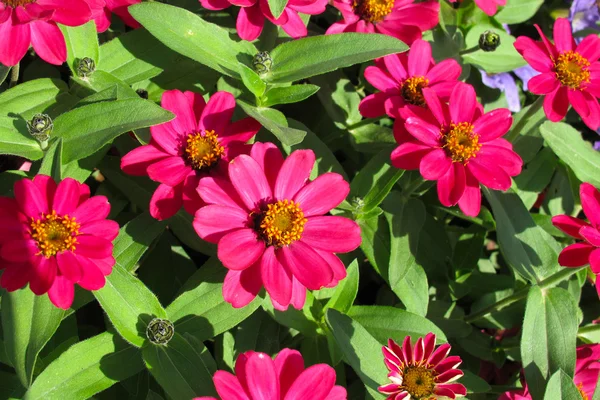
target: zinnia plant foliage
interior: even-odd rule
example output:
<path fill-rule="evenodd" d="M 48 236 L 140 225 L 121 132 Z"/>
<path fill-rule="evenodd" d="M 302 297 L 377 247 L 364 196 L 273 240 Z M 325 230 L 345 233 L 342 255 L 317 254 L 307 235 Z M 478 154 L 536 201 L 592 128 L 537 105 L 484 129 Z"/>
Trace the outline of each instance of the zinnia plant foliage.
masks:
<path fill-rule="evenodd" d="M 600 400 L 600 5 L 593 0 L 0 0 L 0 399 L 329 400 L 422 400 L 467 398 L 477 400 Z"/>

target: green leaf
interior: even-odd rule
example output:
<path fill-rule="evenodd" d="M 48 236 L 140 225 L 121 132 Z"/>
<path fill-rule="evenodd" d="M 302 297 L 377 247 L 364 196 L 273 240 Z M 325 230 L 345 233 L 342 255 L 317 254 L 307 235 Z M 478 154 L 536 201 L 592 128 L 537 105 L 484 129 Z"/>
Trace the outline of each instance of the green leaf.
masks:
<path fill-rule="evenodd" d="M 211 243 L 206 242 L 199 237 L 192 224 L 194 217 L 184 210 L 180 210 L 177 214 L 168 220 L 169 227 L 177 238 L 183 243 L 196 251 L 209 256 L 216 255 L 217 246 Z"/>
<path fill-rule="evenodd" d="M 183 336 L 176 331 L 171 340 L 165 345 L 155 345 L 148 342 L 142 349 L 142 355 L 148 369 L 152 375 L 170 397 L 174 399 L 190 399 L 200 396 L 217 395 L 212 380 L 212 376 L 216 371 L 216 364 L 209 352 L 201 342 L 188 335 Z"/>
<path fill-rule="evenodd" d="M 578 388 L 573 381 L 573 378 L 569 376 L 562 370 L 557 370 L 552 376 L 548 382 L 543 400 L 552 400 L 556 399 L 567 400 L 581 400 L 582 398 Z"/>
<path fill-rule="evenodd" d="M 223 74 L 240 79 L 239 62 L 250 65 L 252 58 L 257 52 L 256 48 L 248 41 L 236 42 L 230 39 L 228 32 L 219 26 L 205 21 L 198 16 L 182 8 L 158 3 L 142 3 L 131 6 L 128 10 L 135 19 L 139 22 L 154 36 L 168 47 L 179 53 L 203 64 Z"/>
<path fill-rule="evenodd" d="M 539 194 L 543 192 L 550 182 L 558 164 L 558 160 L 550 148 L 544 148 L 523 169 L 522 173 L 513 179 L 518 189 L 517 193 L 525 205 L 528 210 L 536 203 Z"/>
<path fill-rule="evenodd" d="M 15 155 L 26 158 L 30 160 L 37 160 L 42 158 L 44 154 L 40 147 L 39 142 L 29 135 L 28 128 L 25 120 L 21 119 L 15 119 L 8 117 L 0 117 L 0 154 L 6 154 Z"/>
<path fill-rule="evenodd" d="M 0 86 L 5 81 L 8 76 L 11 69 L 11 67 L 6 66 L 0 63 Z"/>
<path fill-rule="evenodd" d="M 328 325 L 332 331 L 336 342 L 344 354 L 346 362 L 350 365 L 365 385 L 376 393 L 378 386 L 387 381 L 387 370 L 383 362 L 383 358 L 381 355 L 381 344 L 361 325 L 349 317 L 334 309 L 329 309 L 326 313 L 326 318 Z M 378 398 L 385 398 L 381 394 Z"/>
<path fill-rule="evenodd" d="M 554 123 L 547 121 L 540 126 L 540 131 L 546 142 L 558 157 L 571 168 L 579 180 L 583 182 L 588 182 L 597 187 L 600 187 L 600 153 L 592 148 L 590 143 L 584 140 L 579 132 L 569 125 L 565 123 Z"/>
<path fill-rule="evenodd" d="M 264 93 L 266 89 L 266 85 L 255 71 L 245 65 L 240 63 L 239 66 L 239 71 L 243 82 L 247 89 L 259 99 Z"/>
<path fill-rule="evenodd" d="M 504 192 L 494 191 L 483 187 L 483 192 L 490 203 L 497 225 L 498 242 L 505 261 L 519 274 L 533 283 L 548 276 L 558 269 L 558 254 L 560 247 L 550 235 L 536 224 L 516 193 L 511 190 Z"/>
<path fill-rule="evenodd" d="M 279 18 L 282 14 L 288 2 L 288 0 L 268 0 L 269 9 L 273 15 L 274 18 Z"/>
<path fill-rule="evenodd" d="M 48 366 L 37 378 L 24 396 L 23 400 L 82 400 L 87 399 L 120 381 L 128 378 L 143 370 L 144 366 L 138 349 L 130 345 L 114 333 L 105 332 L 73 345 Z"/>
<path fill-rule="evenodd" d="M 50 176 L 57 182 L 60 182 L 62 179 L 62 139 L 58 137 L 47 150 L 42 161 L 38 174 L 42 174 Z"/>
<path fill-rule="evenodd" d="M 264 310 L 270 314 L 273 319 L 281 325 L 294 329 L 298 331 L 307 337 L 313 337 L 319 335 L 320 328 L 318 320 L 322 318 L 322 308 L 321 304 L 310 291 L 307 291 L 306 302 L 301 310 L 290 307 L 285 311 L 279 311 L 274 308 L 270 299 L 265 300 L 262 305 Z"/>
<path fill-rule="evenodd" d="M 203 341 L 214 337 L 234 327 L 254 312 L 260 305 L 263 299 L 259 296 L 246 306 L 242 308 L 234 308 L 223 299 L 222 288 L 224 279 L 227 271 L 216 258 L 211 258 L 188 282 L 184 287 L 185 292 L 173 301 L 166 309 L 170 319 L 174 322 L 176 332 L 182 333 L 189 333 L 199 340 Z"/>
<path fill-rule="evenodd" d="M 376 183 L 380 180 L 385 180 L 384 176 L 393 176 L 396 169 L 389 163 L 391 151 L 390 149 L 386 149 L 373 156 L 357 173 L 351 182 L 351 196 L 357 196 L 363 198 L 374 188 Z"/>
<path fill-rule="evenodd" d="M 345 279 L 340 282 L 336 288 L 334 293 L 325 306 L 324 309 L 333 308 L 343 313 L 347 313 L 352 306 L 357 295 L 359 282 L 359 270 L 356 258 L 347 268 L 347 275 Z"/>
<path fill-rule="evenodd" d="M 272 83 L 278 83 L 291 82 L 318 75 L 388 55 L 405 51 L 409 48 L 401 41 L 390 36 L 380 34 L 348 33 L 339 34 L 314 36 L 283 43 L 276 47 L 271 53 L 273 65 L 270 73 L 265 76 L 266 80 Z"/>
<path fill-rule="evenodd" d="M 174 115 L 168 111 L 147 100 L 137 98 L 90 104 L 73 110 L 58 117 L 54 122 L 54 136 L 63 138 L 63 162 L 66 163 L 83 158 L 92 154 L 121 134 L 136 129 L 159 124 L 173 119 Z"/>
<path fill-rule="evenodd" d="M 578 309 L 575 301 L 568 291 L 561 288 L 541 289 L 535 285 L 529 291 L 522 331 L 521 346 L 521 356 L 529 389 L 534 398 L 541 398 L 548 380 L 552 374 L 561 369 L 569 376 L 573 376 L 576 358 L 576 339 L 578 324 L 577 313 Z"/>
<path fill-rule="evenodd" d="M 255 119 L 275 136 L 282 144 L 290 146 L 300 143 L 304 138 L 306 132 L 301 130 L 290 128 L 288 127 L 288 123 L 283 113 L 275 109 L 263 107 L 255 107 L 243 101 L 238 99 L 237 102 L 244 111 L 251 117 Z"/>
<path fill-rule="evenodd" d="M 380 275 L 388 282 L 389 276 L 388 270 L 390 259 L 390 231 L 386 220 L 382 215 L 364 219 L 356 220 L 361 228 L 361 237 L 362 239 L 360 247 L 375 270 Z"/>
<path fill-rule="evenodd" d="M 154 294 L 138 279 L 130 273 L 117 261 L 110 275 L 106 277 L 106 284 L 102 289 L 93 292 L 114 326 L 121 336 L 136 347 L 140 347 L 147 341 L 146 328 L 150 321 L 155 318 L 167 319 L 167 314 Z"/>
<path fill-rule="evenodd" d="M 95 23 L 90 21 L 83 25 L 75 27 L 67 26 L 59 24 L 59 27 L 64 37 L 67 48 L 67 63 L 74 76 L 78 76 L 77 71 L 78 64 L 80 60 L 86 57 L 90 58 L 95 61 L 96 67 L 99 63 L 99 49 L 98 36 Z"/>
<path fill-rule="evenodd" d="M 262 106 L 267 107 L 271 107 L 275 105 L 296 103 L 304 100 L 316 93 L 320 89 L 319 86 L 308 84 L 301 84 L 299 85 L 294 85 L 286 87 L 278 87 L 272 88 L 265 93 L 262 100 Z"/>
<path fill-rule="evenodd" d="M 443 331 L 432 322 L 426 318 L 417 314 L 394 307 L 386 306 L 353 306 L 348 313 L 348 316 L 365 328 L 370 334 L 382 344 L 386 344 L 388 339 L 391 338 L 400 343 L 406 336 L 410 336 L 415 340 L 419 337 L 423 337 L 431 332 L 435 334 L 439 342 L 446 343 L 447 339 Z"/>
<path fill-rule="evenodd" d="M 379 175 L 377 180 L 363 199 L 364 203 L 362 210 L 364 213 L 368 213 L 380 205 L 390 192 L 395 184 L 400 178 L 404 174 L 404 170 L 398 169 L 393 167 L 386 170 L 383 174 Z"/>
<path fill-rule="evenodd" d="M 527 64 L 521 55 L 516 50 L 513 45 L 516 39 L 512 36 L 508 34 L 501 28 L 486 24 L 477 24 L 467 32 L 466 41 L 466 47 L 470 48 L 478 46 L 480 36 L 485 30 L 490 30 L 496 33 L 500 36 L 500 46 L 493 52 L 485 52 L 481 49 L 474 52 L 463 55 L 463 60 L 468 63 L 472 64 L 489 73 L 494 73 L 509 72 L 516 68 L 521 67 Z"/>
<path fill-rule="evenodd" d="M 507 0 L 506 5 L 500 8 L 500 10 L 494 17 L 498 22 L 506 24 L 518 24 L 527 21 L 534 16 L 545 0 Z"/>
<path fill-rule="evenodd" d="M 77 103 L 76 107 L 80 107 L 97 101 L 120 100 L 130 98 L 139 99 L 137 93 L 126 83 L 108 72 L 98 70 L 85 79 L 76 77 L 71 78 L 77 85 L 74 90 L 77 95 L 84 98 Z M 99 97 L 95 95 L 110 89 L 114 91 L 103 93 Z"/>
<path fill-rule="evenodd" d="M 66 83 L 62 80 L 56 79 L 42 78 L 22 83 L 0 94 L 0 116 L 8 116 L 13 117 L 17 115 L 26 121 L 32 118 L 34 114 L 43 112 L 48 114 L 52 117 L 57 115 L 53 112 L 61 103 L 66 102 L 71 104 L 73 100 L 72 96 L 68 94 L 68 88 Z"/>
<path fill-rule="evenodd" d="M 491 387 L 486 381 L 475 374 L 469 371 L 470 370 L 462 369 L 464 375 L 460 379 L 458 383 L 463 384 L 466 388 L 468 393 L 485 393 L 490 391 Z"/>
<path fill-rule="evenodd" d="M 16 291 L 2 293 L 2 327 L 6 352 L 23 386 L 28 388 L 32 381 L 34 369 L 39 353 L 58 328 L 65 312 L 52 304 L 47 296 L 37 296 L 27 287 Z"/>

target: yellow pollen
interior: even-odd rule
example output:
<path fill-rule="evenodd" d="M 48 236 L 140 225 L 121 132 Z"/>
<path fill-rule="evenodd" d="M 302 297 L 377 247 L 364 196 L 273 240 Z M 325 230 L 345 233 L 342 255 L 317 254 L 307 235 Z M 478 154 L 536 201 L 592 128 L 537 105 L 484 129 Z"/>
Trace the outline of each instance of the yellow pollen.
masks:
<path fill-rule="evenodd" d="M 298 204 L 293 201 L 287 200 L 280 200 L 274 203 L 268 204 L 267 209 L 263 214 L 262 220 L 260 220 L 259 232 L 263 237 L 267 244 L 279 247 L 286 246 L 301 238 L 304 227 L 307 220 Z"/>
<path fill-rule="evenodd" d="M 458 124 L 451 123 L 449 130 L 446 132 L 442 131 L 443 139 L 444 143 L 443 147 L 451 157 L 454 162 L 460 162 L 464 164 L 468 163 L 469 159 L 476 157 L 477 153 L 481 149 L 481 144 L 479 144 L 479 135 L 473 131 L 473 125 L 466 122 L 462 122 Z"/>
<path fill-rule="evenodd" d="M 24 6 L 28 4 L 34 3 L 37 0 L 0 0 L 0 2 L 4 3 L 6 6 L 10 7 L 15 8 L 19 6 Z"/>
<path fill-rule="evenodd" d="M 582 83 L 590 83 L 590 72 L 588 69 L 590 62 L 578 53 L 573 51 L 566 51 L 568 52 L 561 53 L 554 62 L 554 67 L 557 78 L 563 86 L 566 86 L 572 89 L 583 90 Z"/>
<path fill-rule="evenodd" d="M 43 255 L 48 258 L 66 250 L 73 251 L 75 250 L 77 242 L 76 238 L 79 234 L 80 224 L 76 222 L 76 219 L 67 215 L 59 216 L 54 210 L 49 214 L 42 214 L 41 219 L 32 219 L 30 223 L 32 237 L 37 243 L 38 249 L 40 250 L 39 254 Z"/>
<path fill-rule="evenodd" d="M 185 155 L 189 163 L 194 169 L 199 170 L 206 167 L 209 167 L 219 160 L 219 158 L 224 154 L 224 147 L 219 143 L 217 134 L 215 134 L 213 130 L 206 130 L 203 135 L 200 133 L 193 133 L 188 135 L 187 140 L 187 144 L 185 150 Z"/>
<path fill-rule="evenodd" d="M 429 399 L 434 392 L 436 383 L 435 382 L 435 372 L 428 368 L 421 366 L 409 366 L 403 370 L 403 377 L 402 388 L 410 394 L 412 399 L 420 400 L 421 399 Z"/>
<path fill-rule="evenodd" d="M 394 0 L 355 0 L 353 6 L 355 12 L 360 15 L 362 19 L 373 23 L 378 22 L 384 19 L 387 15 L 391 13 L 394 5 Z"/>
<path fill-rule="evenodd" d="M 583 400 L 589 400 L 589 398 L 585 392 L 584 393 L 583 387 L 583 383 L 579 383 L 577 386 L 577 388 L 579 392 L 582 397 Z"/>
<path fill-rule="evenodd" d="M 411 104 L 418 106 L 424 106 L 426 102 L 423 95 L 423 88 L 428 87 L 429 80 L 424 77 L 420 76 L 418 77 L 411 77 L 405 80 L 402 85 L 401 92 L 404 100 Z"/>

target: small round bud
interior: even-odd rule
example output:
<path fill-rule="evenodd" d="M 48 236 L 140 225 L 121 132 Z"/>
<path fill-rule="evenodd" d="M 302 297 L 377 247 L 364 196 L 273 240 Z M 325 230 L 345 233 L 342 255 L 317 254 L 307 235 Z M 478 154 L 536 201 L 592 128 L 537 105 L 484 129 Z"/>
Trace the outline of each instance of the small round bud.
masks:
<path fill-rule="evenodd" d="M 79 77 L 84 78 L 85 78 L 92 74 L 95 70 L 95 64 L 94 60 L 88 57 L 83 57 L 85 58 L 80 59 L 77 66 L 77 73 Z"/>
<path fill-rule="evenodd" d="M 136 92 L 139 97 L 144 99 L 148 99 L 149 95 L 147 90 L 143 89 L 139 88 L 141 89 L 137 89 Z"/>
<path fill-rule="evenodd" d="M 44 114 L 37 114 L 33 116 L 32 120 L 27 122 L 29 133 L 36 139 L 43 144 L 47 142 L 53 129 L 53 124 L 52 120 L 48 115 Z"/>
<path fill-rule="evenodd" d="M 172 322 L 166 319 L 154 318 L 148 325 L 146 333 L 148 338 L 153 344 L 162 345 L 166 345 L 172 338 L 174 334 L 174 326 Z"/>
<path fill-rule="evenodd" d="M 500 37 L 497 33 L 487 30 L 481 34 L 479 40 L 479 45 L 480 49 L 486 52 L 490 52 L 494 51 L 499 47 L 501 43 Z"/>
<path fill-rule="evenodd" d="M 271 70 L 273 63 L 272 59 L 269 53 L 264 51 L 258 53 L 254 56 L 252 64 L 255 71 L 260 75 L 268 73 Z"/>

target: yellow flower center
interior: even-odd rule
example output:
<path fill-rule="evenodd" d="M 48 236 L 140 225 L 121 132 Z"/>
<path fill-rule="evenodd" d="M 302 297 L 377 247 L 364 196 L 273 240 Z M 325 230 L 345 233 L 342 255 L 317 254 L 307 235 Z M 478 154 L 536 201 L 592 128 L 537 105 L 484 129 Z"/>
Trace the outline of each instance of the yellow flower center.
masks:
<path fill-rule="evenodd" d="M 578 53 L 573 51 L 569 51 L 560 54 L 554 62 L 554 67 L 557 79 L 561 82 L 562 85 L 574 89 L 582 90 L 581 84 L 590 82 L 590 72 L 588 69 L 590 62 Z"/>
<path fill-rule="evenodd" d="M 267 244 L 279 247 L 290 245 L 291 243 L 300 239 L 305 225 L 307 221 L 298 203 L 288 200 L 280 200 L 267 206 L 267 210 L 263 213 L 262 218 L 259 223 L 259 232 Z"/>
<path fill-rule="evenodd" d="M 409 103 L 418 106 L 424 106 L 426 102 L 423 95 L 423 88 L 428 87 L 429 80 L 424 77 L 420 76 L 418 77 L 411 77 L 405 80 L 402 85 L 401 92 L 404 99 Z"/>
<path fill-rule="evenodd" d="M 451 157 L 454 162 L 459 162 L 466 164 L 470 158 L 476 157 L 477 153 L 481 148 L 481 144 L 479 142 L 479 135 L 473 131 L 473 125 L 466 122 L 462 122 L 457 124 L 452 123 L 449 130 L 446 132 L 442 131 L 443 139 L 444 143 L 443 147 Z"/>
<path fill-rule="evenodd" d="M 378 22 L 384 19 L 387 15 L 391 13 L 394 5 L 394 0 L 355 0 L 353 7 L 355 12 L 360 15 L 362 19 L 370 22 Z"/>
<path fill-rule="evenodd" d="M 577 386 L 577 388 L 579 392 L 582 397 L 583 400 L 589 400 L 589 397 L 587 395 L 583 390 L 583 383 L 579 383 Z"/>
<path fill-rule="evenodd" d="M 219 143 L 217 134 L 215 134 L 213 130 L 208 130 L 203 133 L 193 133 L 188 135 L 185 150 L 185 155 L 189 163 L 194 169 L 199 170 L 211 166 L 218 161 L 224 152 L 224 147 Z"/>
<path fill-rule="evenodd" d="M 403 379 L 402 388 L 408 392 L 413 399 L 427 399 L 434 393 L 435 385 L 435 373 L 430 369 L 420 366 L 408 366 L 403 372 Z"/>
<path fill-rule="evenodd" d="M 0 0 L 3 3 L 7 6 L 10 7 L 15 8 L 19 6 L 24 6 L 31 3 L 33 3 L 37 0 Z"/>
<path fill-rule="evenodd" d="M 76 237 L 79 235 L 80 224 L 76 222 L 76 219 L 67 215 L 59 216 L 54 210 L 49 214 L 42 214 L 41 219 L 32 219 L 30 223 L 32 237 L 36 242 L 41 254 L 48 258 L 66 250 L 74 251 L 77 243 Z"/>

